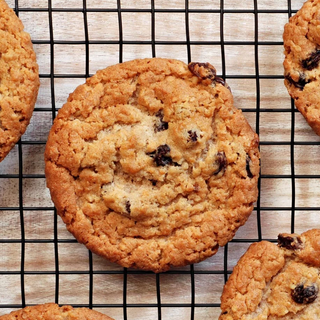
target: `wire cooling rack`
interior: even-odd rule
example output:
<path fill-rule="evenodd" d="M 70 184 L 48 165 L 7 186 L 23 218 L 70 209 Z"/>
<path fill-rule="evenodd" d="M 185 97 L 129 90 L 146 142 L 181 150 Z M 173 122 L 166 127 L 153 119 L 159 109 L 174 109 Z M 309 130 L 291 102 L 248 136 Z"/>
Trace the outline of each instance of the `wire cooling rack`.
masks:
<path fill-rule="evenodd" d="M 318 225 L 320 206 L 318 192 L 320 185 L 319 140 L 296 110 L 283 84 L 283 48 L 282 35 L 284 23 L 302 6 L 303 0 L 137 0 L 74 0 L 64 1 L 8 0 L 8 4 L 14 9 L 31 35 L 40 68 L 41 87 L 33 116 L 26 133 L 0 166 L 0 315 L 30 305 L 49 302 L 89 307 L 109 315 L 118 320 L 145 319 L 217 319 L 220 312 L 220 297 L 223 286 L 237 261 L 252 242 L 264 239 L 275 241 L 279 232 L 302 232 Z M 232 90 L 236 106 L 242 109 L 249 122 L 260 136 L 261 164 L 260 195 L 253 212 L 247 223 L 239 229 L 234 239 L 214 256 L 201 263 L 177 269 L 161 274 L 124 269 L 90 253 L 85 247 L 77 243 L 57 216 L 45 183 L 43 154 L 48 133 L 57 111 L 66 100 L 69 93 L 97 70 L 116 63 L 133 59 L 154 56 L 176 58 L 186 62 L 194 61 L 209 62 L 215 66 L 219 75 L 226 79 Z"/>

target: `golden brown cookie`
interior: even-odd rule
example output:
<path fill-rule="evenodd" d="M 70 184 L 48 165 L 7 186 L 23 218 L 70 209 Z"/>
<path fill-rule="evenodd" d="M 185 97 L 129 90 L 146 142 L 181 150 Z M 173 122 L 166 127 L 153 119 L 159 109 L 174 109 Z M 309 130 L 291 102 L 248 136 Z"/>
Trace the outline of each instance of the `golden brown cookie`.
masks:
<path fill-rule="evenodd" d="M 252 244 L 236 265 L 224 288 L 221 300 L 221 307 L 222 311 L 219 320 L 273 320 L 280 319 L 285 320 L 294 319 L 307 320 L 320 318 L 320 297 L 318 297 L 320 285 L 320 230 L 314 229 L 301 234 L 280 234 L 278 238 L 278 245 L 265 241 Z"/>
<path fill-rule="evenodd" d="M 285 52 L 284 68 L 285 72 L 285 84 L 291 97 L 293 98 L 296 106 L 316 133 L 320 135 L 320 42 L 320 34 L 319 30 L 320 26 L 320 0 L 308 0 L 302 7 L 290 20 L 285 26 L 283 36 Z"/>
<path fill-rule="evenodd" d="M 113 319 L 99 312 L 86 308 L 74 308 L 68 305 L 59 307 L 59 305 L 52 303 L 45 304 L 39 305 L 34 306 L 26 307 L 20 310 L 14 311 L 7 315 L 0 316 L 0 320 L 113 320 Z"/>
<path fill-rule="evenodd" d="M 172 266 L 181 266 L 200 261 L 216 253 L 219 247 L 231 240 L 239 226 L 244 224 L 251 212 L 258 193 L 257 184 L 259 169 L 258 137 L 252 130 L 240 110 L 234 107 L 231 93 L 221 78 L 216 77 L 215 70 L 210 64 L 191 63 L 189 66 L 180 61 L 155 58 L 132 61 L 112 66 L 100 71 L 68 97 L 68 101 L 60 110 L 49 135 L 45 153 L 47 183 L 54 203 L 69 231 L 92 251 L 126 267 L 132 267 L 158 272 L 167 270 Z"/>
<path fill-rule="evenodd" d="M 29 34 L 25 33 L 22 22 L 8 6 L 4 0 L 0 0 L 0 160 L 1 162 L 20 138 L 25 131 L 30 121 L 38 93 L 39 83 L 38 67 Z"/>

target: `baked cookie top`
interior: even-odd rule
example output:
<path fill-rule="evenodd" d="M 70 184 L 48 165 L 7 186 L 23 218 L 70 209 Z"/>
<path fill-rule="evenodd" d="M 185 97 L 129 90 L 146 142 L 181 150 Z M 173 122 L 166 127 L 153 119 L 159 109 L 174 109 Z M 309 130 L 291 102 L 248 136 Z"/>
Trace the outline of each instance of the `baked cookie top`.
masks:
<path fill-rule="evenodd" d="M 180 61 L 156 58 L 131 61 L 109 67 L 98 72 L 70 95 L 67 102 L 59 111 L 49 135 L 45 153 L 47 185 L 58 213 L 79 242 L 84 243 L 92 251 L 126 267 L 132 267 L 158 272 L 167 270 L 172 266 L 181 266 L 200 261 L 216 253 L 219 247 L 231 240 L 239 226 L 245 223 L 257 198 L 257 184 L 259 169 L 258 137 L 252 130 L 241 111 L 234 107 L 231 93 L 222 79 L 215 76 L 215 69 L 210 64 L 192 63 L 187 65 Z"/>
<path fill-rule="evenodd" d="M 319 31 L 320 25 L 320 0 L 308 0 L 302 7 L 289 21 L 285 26 L 283 36 L 285 52 L 284 66 L 285 74 L 285 84 L 291 97 L 294 99 L 296 106 L 316 133 L 320 135 L 320 42 L 320 35 Z"/>
<path fill-rule="evenodd" d="M 307 320 L 320 318 L 320 299 L 318 295 L 320 284 L 319 272 L 320 268 L 320 230 L 314 229 L 301 234 L 280 234 L 278 238 L 278 245 L 265 241 L 252 244 L 236 265 L 224 288 L 221 299 L 221 307 L 222 311 L 219 320 L 243 320 L 264 319 L 271 320 L 280 319 L 285 320 L 294 319 Z"/>
<path fill-rule="evenodd" d="M 59 307 L 59 305 L 52 303 L 45 304 L 39 305 L 34 306 L 26 307 L 20 310 L 14 311 L 7 315 L 0 316 L 0 320 L 113 320 L 113 319 L 99 312 L 86 308 L 74 308 L 68 305 Z"/>
<path fill-rule="evenodd" d="M 38 93 L 39 84 L 38 67 L 29 34 L 23 31 L 24 27 L 21 21 L 7 4 L 4 0 L 0 0 L 0 160 L 1 162 L 20 138 L 30 121 Z"/>

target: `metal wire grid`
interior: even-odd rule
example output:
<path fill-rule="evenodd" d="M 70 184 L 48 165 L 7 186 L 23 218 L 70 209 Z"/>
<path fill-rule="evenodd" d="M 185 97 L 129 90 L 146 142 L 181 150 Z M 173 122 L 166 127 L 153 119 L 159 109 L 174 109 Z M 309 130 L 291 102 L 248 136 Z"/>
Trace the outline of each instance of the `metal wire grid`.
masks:
<path fill-rule="evenodd" d="M 288 156 L 285 173 L 274 170 L 262 172 L 259 182 L 260 195 L 251 218 L 241 235 L 236 237 L 215 256 L 196 266 L 192 265 L 185 268 L 172 270 L 164 274 L 156 274 L 120 268 L 111 264 L 107 266 L 90 252 L 85 251 L 84 264 L 79 267 L 70 260 L 72 270 L 64 265 L 64 258 L 70 254 L 77 242 L 63 230 L 53 206 L 46 201 L 41 202 L 41 193 L 35 205 L 26 199 L 33 199 L 28 192 L 28 187 L 39 184 L 37 189 L 44 188 L 45 179 L 42 166 L 25 160 L 30 154 L 40 160 L 46 142 L 45 138 L 48 130 L 40 134 L 40 140 L 34 136 L 38 132 L 28 131 L 0 167 L 0 215 L 1 231 L 0 244 L 3 252 L 0 258 L 0 306 L 2 313 L 26 306 L 49 301 L 61 304 L 69 304 L 97 309 L 119 319 L 143 319 L 143 309 L 154 310 L 145 314 L 145 319 L 213 319 L 218 317 L 220 304 L 218 298 L 208 300 L 197 287 L 202 284 L 201 290 L 211 291 L 203 283 L 211 283 L 211 276 L 219 280 L 213 282 L 216 287 L 216 298 L 221 293 L 223 284 L 227 279 L 238 257 L 250 243 L 264 239 L 276 241 L 275 233 L 269 232 L 264 236 L 265 220 L 269 219 L 272 226 L 278 222 L 272 215 L 286 216 L 285 232 L 296 232 L 302 217 L 314 222 L 320 209 L 319 205 L 311 206 L 295 199 L 301 195 L 296 182 L 300 180 L 317 181 L 320 175 L 312 173 L 297 174 L 297 148 L 301 147 L 300 159 L 305 146 L 317 150 L 319 143 L 302 120 L 299 126 L 300 116 L 289 97 L 284 105 L 273 107 L 262 107 L 262 99 L 265 81 L 283 81 L 282 69 L 270 74 L 261 72 L 261 47 L 282 48 L 282 40 L 262 40 L 259 33 L 261 16 L 284 15 L 288 18 L 303 4 L 299 0 L 293 5 L 290 0 L 269 2 L 269 7 L 260 7 L 262 0 L 253 0 L 232 5 L 227 0 L 213 1 L 204 1 L 198 6 L 196 1 L 176 1 L 177 7 L 165 7 L 160 0 L 140 1 L 133 3 L 119 0 L 111 1 L 72 1 L 63 3 L 52 0 L 40 2 L 16 0 L 10 4 L 18 16 L 46 17 L 47 35 L 40 39 L 32 37 L 36 52 L 42 46 L 48 46 L 49 57 L 40 67 L 41 84 L 46 88 L 39 95 L 40 102 L 36 106 L 34 113 L 35 122 L 40 118 L 50 119 L 46 126 L 55 118 L 60 102 L 59 90 L 67 83 L 80 83 L 91 74 L 91 49 L 94 45 L 109 46 L 116 48 L 118 62 L 126 61 L 125 54 L 131 48 L 150 48 L 149 56 L 157 57 L 160 46 L 170 49 L 176 47 L 183 48 L 185 62 L 195 61 L 193 51 L 196 47 L 217 48 L 220 52 L 221 76 L 228 82 L 242 83 L 248 80 L 254 84 L 253 97 L 254 107 L 241 106 L 258 134 L 269 124 L 262 123 L 265 115 L 275 118 L 282 116 L 289 118 L 288 139 L 276 140 L 278 136 L 265 135 L 268 139 L 261 138 L 262 156 L 276 148 L 286 147 Z M 84 47 L 84 72 L 69 73 L 57 72 L 57 46 Z M 90 35 L 88 16 L 93 13 L 104 15 L 113 14 L 117 16 L 118 39 L 95 40 L 95 35 Z M 253 17 L 253 39 L 248 41 L 234 39 L 225 41 L 225 17 L 229 14 Z M 184 39 L 168 40 L 157 40 L 157 18 L 159 14 L 171 15 L 178 14 L 184 16 Z M 56 38 L 54 16 L 60 14 L 69 15 L 76 14 L 81 15 L 84 40 Z M 227 63 L 229 48 L 253 46 L 253 74 L 238 74 L 228 70 Z M 216 27 L 219 31 L 219 38 L 213 41 L 193 40 L 191 35 L 193 26 L 190 16 L 204 14 L 210 19 L 220 18 Z M 149 40 L 125 39 L 123 26 L 124 16 L 145 14 L 150 16 L 150 30 L 145 30 L 150 36 Z M 269 202 L 262 202 L 264 195 L 264 183 L 287 180 L 291 195 L 285 205 L 276 206 Z M 121 299 L 113 300 L 108 296 L 97 301 L 95 288 L 99 286 L 96 277 L 107 283 L 109 278 L 121 287 Z M 63 281 L 70 276 L 75 278 L 70 287 L 85 276 L 85 294 L 64 289 Z M 52 265 L 48 268 L 41 268 L 42 249 L 47 245 L 52 249 Z M 189 290 L 186 298 L 180 299 L 172 294 L 169 299 L 164 296 L 163 289 L 175 291 L 182 284 Z M 139 300 L 139 285 L 144 291 L 147 285 L 143 281 L 152 282 L 154 298 Z M 38 285 L 46 277 L 51 277 L 53 285 L 49 295 L 46 289 Z M 13 189 L 15 201 L 11 202 L 6 199 L 10 196 L 6 190 Z M 46 237 L 36 227 L 46 228 L 51 236 Z M 31 256 L 39 267 L 29 267 Z M 272 189 L 269 197 L 284 191 Z M 11 281 L 12 277 L 20 287 L 13 289 Z M 62 298 L 62 290 L 64 295 L 71 294 L 73 299 Z M 17 253 L 11 264 L 13 247 Z M 130 298 L 132 286 L 135 299 Z M 31 130 L 39 130 L 36 123 Z M 33 237 L 32 230 L 39 236 Z M 17 293 L 11 295 L 10 290 Z"/>

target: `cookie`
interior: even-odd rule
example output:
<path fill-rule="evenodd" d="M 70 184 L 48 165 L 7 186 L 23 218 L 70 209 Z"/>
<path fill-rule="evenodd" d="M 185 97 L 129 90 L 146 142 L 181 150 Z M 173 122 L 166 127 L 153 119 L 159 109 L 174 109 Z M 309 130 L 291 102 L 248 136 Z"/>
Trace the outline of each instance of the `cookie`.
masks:
<path fill-rule="evenodd" d="M 320 230 L 314 229 L 300 234 L 279 234 L 278 239 L 278 245 L 267 241 L 260 242 L 252 244 L 236 265 L 224 288 L 221 299 L 221 307 L 222 311 L 219 320 L 243 320 L 266 319 L 270 320 L 281 319 L 285 320 L 294 319 L 307 320 L 320 318 L 320 298 L 319 294 L 320 282 Z"/>
<path fill-rule="evenodd" d="M 45 173 L 53 201 L 68 230 L 82 243 L 94 252 L 125 267 L 131 267 L 158 272 L 167 270 L 172 266 L 182 266 L 200 261 L 216 253 L 219 247 L 231 240 L 238 228 L 245 223 L 252 210 L 258 194 L 257 185 L 259 170 L 258 136 L 252 130 L 241 111 L 234 107 L 231 93 L 224 81 L 216 75 L 214 67 L 207 63 L 192 63 L 187 65 L 180 61 L 156 58 L 130 61 L 112 66 L 98 72 L 72 93 L 58 114 L 50 131 L 45 152 Z"/>
<path fill-rule="evenodd" d="M 297 108 L 305 118 L 315 132 L 320 135 L 320 41 L 320 36 L 319 29 L 320 23 L 319 19 L 320 13 L 320 0 L 308 0 L 302 7 L 289 21 L 285 26 L 283 36 L 285 52 L 284 68 L 285 84 L 291 97 L 293 98 Z"/>
<path fill-rule="evenodd" d="M 113 320 L 113 319 L 99 312 L 86 308 L 74 308 L 68 305 L 59 307 L 59 305 L 52 303 L 48 303 L 46 304 L 38 305 L 34 306 L 26 307 L 20 310 L 14 311 L 7 315 L 0 316 L 0 320 L 64 320 Z"/>
<path fill-rule="evenodd" d="M 24 30 L 23 24 L 11 8 L 10 9 L 4 0 L 0 0 L 0 161 L 2 161 L 20 138 L 25 131 L 30 121 L 38 93 L 39 83 L 38 66 L 36 62 L 36 56 L 29 35 Z"/>

